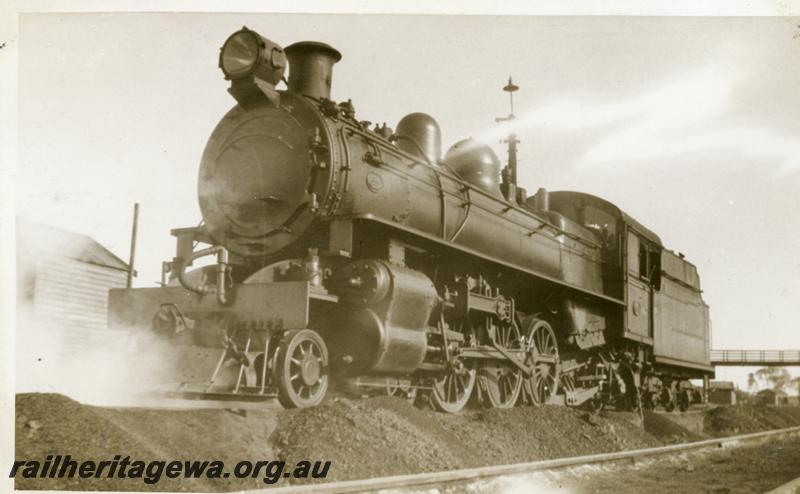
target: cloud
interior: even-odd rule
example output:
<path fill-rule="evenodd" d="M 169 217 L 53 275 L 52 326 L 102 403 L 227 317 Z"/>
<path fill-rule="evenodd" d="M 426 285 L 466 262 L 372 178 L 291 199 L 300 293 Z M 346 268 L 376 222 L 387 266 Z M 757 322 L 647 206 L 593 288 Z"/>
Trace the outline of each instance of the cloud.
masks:
<path fill-rule="evenodd" d="M 697 132 L 687 131 L 679 134 L 672 129 L 664 129 L 661 134 L 656 130 L 648 129 L 646 124 L 640 124 L 624 130 L 606 138 L 589 149 L 580 160 L 579 166 L 590 166 L 607 163 L 623 164 L 690 155 L 696 152 L 704 156 L 711 152 L 728 152 L 739 156 L 741 163 L 746 165 L 755 162 L 768 162 L 775 165 L 774 171 L 781 175 L 788 175 L 800 170 L 800 141 L 773 129 L 762 127 L 731 127 L 714 129 L 710 127 Z"/>

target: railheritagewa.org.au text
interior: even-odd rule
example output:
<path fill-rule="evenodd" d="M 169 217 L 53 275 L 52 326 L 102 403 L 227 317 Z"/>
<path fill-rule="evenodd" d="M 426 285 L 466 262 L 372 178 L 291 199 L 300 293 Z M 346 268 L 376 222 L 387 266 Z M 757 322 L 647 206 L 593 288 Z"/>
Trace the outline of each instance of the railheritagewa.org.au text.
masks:
<path fill-rule="evenodd" d="M 159 460 L 145 461 L 133 459 L 129 456 L 116 455 L 111 459 L 98 461 L 73 459 L 70 455 L 49 455 L 43 460 L 19 460 L 14 462 L 9 475 L 10 478 L 78 478 L 137 479 L 147 484 L 155 484 L 165 477 L 171 479 L 196 479 L 259 478 L 266 484 L 274 484 L 283 479 L 323 479 L 328 476 L 332 462 L 328 460 L 302 460 L 292 464 L 279 460 L 238 461 L 230 470 L 222 460 Z"/>

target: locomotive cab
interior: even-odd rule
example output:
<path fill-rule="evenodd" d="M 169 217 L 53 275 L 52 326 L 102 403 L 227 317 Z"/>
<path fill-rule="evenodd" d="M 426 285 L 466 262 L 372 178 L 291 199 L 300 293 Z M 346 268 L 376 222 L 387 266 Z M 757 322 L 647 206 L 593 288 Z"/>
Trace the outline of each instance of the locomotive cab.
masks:
<path fill-rule="evenodd" d="M 615 328 L 610 336 L 620 341 L 641 343 L 651 355 L 654 363 L 662 366 L 682 379 L 706 377 L 713 374 L 710 358 L 710 326 L 707 306 L 703 300 L 696 268 L 683 257 L 663 247 L 660 237 L 609 202 L 588 194 L 573 192 L 550 192 L 550 208 L 578 222 L 594 233 L 603 244 L 604 276 L 606 293 L 625 301 L 624 311 L 617 312 L 610 327 Z"/>

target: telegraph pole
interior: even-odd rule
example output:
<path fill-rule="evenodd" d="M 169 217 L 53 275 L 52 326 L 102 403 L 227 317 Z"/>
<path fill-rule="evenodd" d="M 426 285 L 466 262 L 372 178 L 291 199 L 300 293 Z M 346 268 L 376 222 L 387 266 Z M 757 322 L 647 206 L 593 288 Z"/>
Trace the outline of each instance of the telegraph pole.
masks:
<path fill-rule="evenodd" d="M 133 278 L 136 275 L 134 267 L 136 250 L 138 223 L 139 203 L 135 203 L 134 206 L 133 219 L 131 235 L 129 266 L 126 287 L 131 289 Z"/>

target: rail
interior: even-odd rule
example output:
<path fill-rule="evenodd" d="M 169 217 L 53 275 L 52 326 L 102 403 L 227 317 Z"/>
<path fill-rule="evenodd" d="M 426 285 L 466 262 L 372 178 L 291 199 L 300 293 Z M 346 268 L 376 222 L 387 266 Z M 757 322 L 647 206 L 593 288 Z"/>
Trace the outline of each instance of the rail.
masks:
<path fill-rule="evenodd" d="M 731 447 L 746 442 L 756 441 L 775 436 L 789 436 L 800 433 L 800 426 L 768 431 L 652 448 L 539 461 L 515 464 L 407 475 L 306 485 L 273 488 L 250 491 L 255 494 L 298 494 L 313 493 L 336 494 L 367 492 L 373 492 L 390 489 L 406 489 L 431 487 L 451 483 L 467 482 L 482 479 L 591 464 L 595 464 L 646 457 L 651 457 L 701 449 Z"/>
<path fill-rule="evenodd" d="M 711 364 L 717 366 L 744 366 L 748 365 L 763 366 L 800 365 L 800 350 L 711 350 Z"/>

